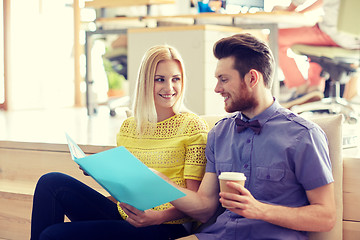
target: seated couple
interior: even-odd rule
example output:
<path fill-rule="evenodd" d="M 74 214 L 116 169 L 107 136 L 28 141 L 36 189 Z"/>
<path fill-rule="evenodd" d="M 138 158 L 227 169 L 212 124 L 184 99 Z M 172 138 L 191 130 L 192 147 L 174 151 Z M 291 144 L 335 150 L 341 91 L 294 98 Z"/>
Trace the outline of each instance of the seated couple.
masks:
<path fill-rule="evenodd" d="M 164 239 L 280 239 L 308 239 L 307 231 L 329 231 L 335 224 L 335 206 L 332 173 L 326 136 L 318 126 L 294 114 L 281 106 L 271 93 L 274 64 L 272 53 L 266 44 L 249 34 L 238 34 L 218 40 L 214 47 L 214 54 L 218 61 L 215 71 L 217 83 L 214 91 L 223 97 L 226 111 L 234 114 L 219 121 L 209 132 L 206 122 L 186 109 L 183 104 L 186 76 L 183 62 L 178 52 L 171 46 L 154 46 L 145 53 L 139 72 L 133 110 L 135 115 L 124 121 L 117 136 L 117 144 L 126 147 L 145 164 L 174 186 L 184 192 L 187 196 L 144 212 L 124 203 L 117 203 L 69 176 L 59 173 L 49 173 L 40 178 L 35 191 L 31 227 L 31 239 Z M 247 179 L 244 186 L 236 183 L 228 183 L 228 187 L 234 189 L 236 193 L 220 192 L 218 178 L 221 172 L 243 172 Z M 207 222 L 219 208 L 221 203 L 229 207 L 219 215 L 214 223 L 191 232 L 184 227 L 189 222 L 196 221 Z M 65 214 L 71 221 L 64 223 Z"/>

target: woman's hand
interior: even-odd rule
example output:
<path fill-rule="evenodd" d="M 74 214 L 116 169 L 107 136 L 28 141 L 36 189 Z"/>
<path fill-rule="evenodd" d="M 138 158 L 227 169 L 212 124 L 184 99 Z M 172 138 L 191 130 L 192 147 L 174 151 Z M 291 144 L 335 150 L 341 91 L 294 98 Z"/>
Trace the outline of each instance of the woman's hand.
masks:
<path fill-rule="evenodd" d="M 174 207 L 171 207 L 165 210 L 161 211 L 154 210 L 150 209 L 145 211 L 141 211 L 129 205 L 124 203 L 120 203 L 120 206 L 123 210 L 128 216 L 126 220 L 132 225 L 136 227 L 143 227 L 153 225 L 158 225 L 170 221 L 187 217 L 184 213 L 178 210 Z M 188 189 L 196 192 L 198 189 L 201 181 L 186 179 L 186 184 Z M 158 175 L 170 184 L 176 187 L 178 186 L 167 177 L 167 176 L 160 172 L 150 168 L 154 173 Z"/>
<path fill-rule="evenodd" d="M 85 176 L 89 176 L 90 175 L 86 172 L 79 166 L 79 168 L 83 173 Z"/>
<path fill-rule="evenodd" d="M 136 227 L 144 227 L 154 225 L 158 225 L 163 223 L 162 218 L 163 212 L 150 209 L 148 210 L 143 211 L 139 210 L 132 206 L 125 203 L 120 203 L 120 205 L 123 210 L 128 216 L 126 220 L 128 222 L 132 225 Z"/>
<path fill-rule="evenodd" d="M 107 196 L 107 198 L 116 204 L 117 204 L 118 201 L 112 196 Z"/>

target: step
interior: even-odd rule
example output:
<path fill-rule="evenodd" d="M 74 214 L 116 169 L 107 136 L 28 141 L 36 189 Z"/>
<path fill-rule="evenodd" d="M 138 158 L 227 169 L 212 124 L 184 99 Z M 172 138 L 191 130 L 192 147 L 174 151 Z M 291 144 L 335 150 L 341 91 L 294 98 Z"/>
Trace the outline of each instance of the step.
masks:
<path fill-rule="evenodd" d="M 69 175 L 83 182 L 103 194 L 108 195 L 106 191 L 89 176 L 85 176 L 76 163 L 71 159 L 67 144 L 30 143 L 22 142 L 0 141 L 0 235 L 0 239 L 15 240 L 30 239 L 30 226 L 33 195 L 37 181 L 44 174 L 50 172 L 61 172 Z M 91 154 L 113 148 L 110 146 L 80 146 L 86 154 Z"/>

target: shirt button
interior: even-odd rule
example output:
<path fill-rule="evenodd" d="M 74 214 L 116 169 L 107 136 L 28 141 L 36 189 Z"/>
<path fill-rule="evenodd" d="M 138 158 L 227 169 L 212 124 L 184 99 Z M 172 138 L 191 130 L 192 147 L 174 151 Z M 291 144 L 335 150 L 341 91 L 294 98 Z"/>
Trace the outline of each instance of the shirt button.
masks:
<path fill-rule="evenodd" d="M 270 179 L 270 175 L 267 175 L 266 178 L 269 179 Z"/>
<path fill-rule="evenodd" d="M 244 168 L 248 168 L 248 164 L 246 164 L 245 163 Z"/>
<path fill-rule="evenodd" d="M 249 139 L 248 138 L 247 143 L 250 143 L 252 141 Z"/>

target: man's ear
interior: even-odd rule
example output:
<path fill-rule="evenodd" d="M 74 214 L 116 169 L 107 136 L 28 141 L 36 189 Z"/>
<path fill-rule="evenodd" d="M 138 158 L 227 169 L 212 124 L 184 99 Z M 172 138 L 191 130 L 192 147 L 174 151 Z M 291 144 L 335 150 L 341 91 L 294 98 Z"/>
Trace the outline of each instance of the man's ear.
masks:
<path fill-rule="evenodd" d="M 259 83 L 260 79 L 260 74 L 257 70 L 253 69 L 251 69 L 248 74 L 248 81 L 249 87 L 253 88 L 255 86 Z"/>

